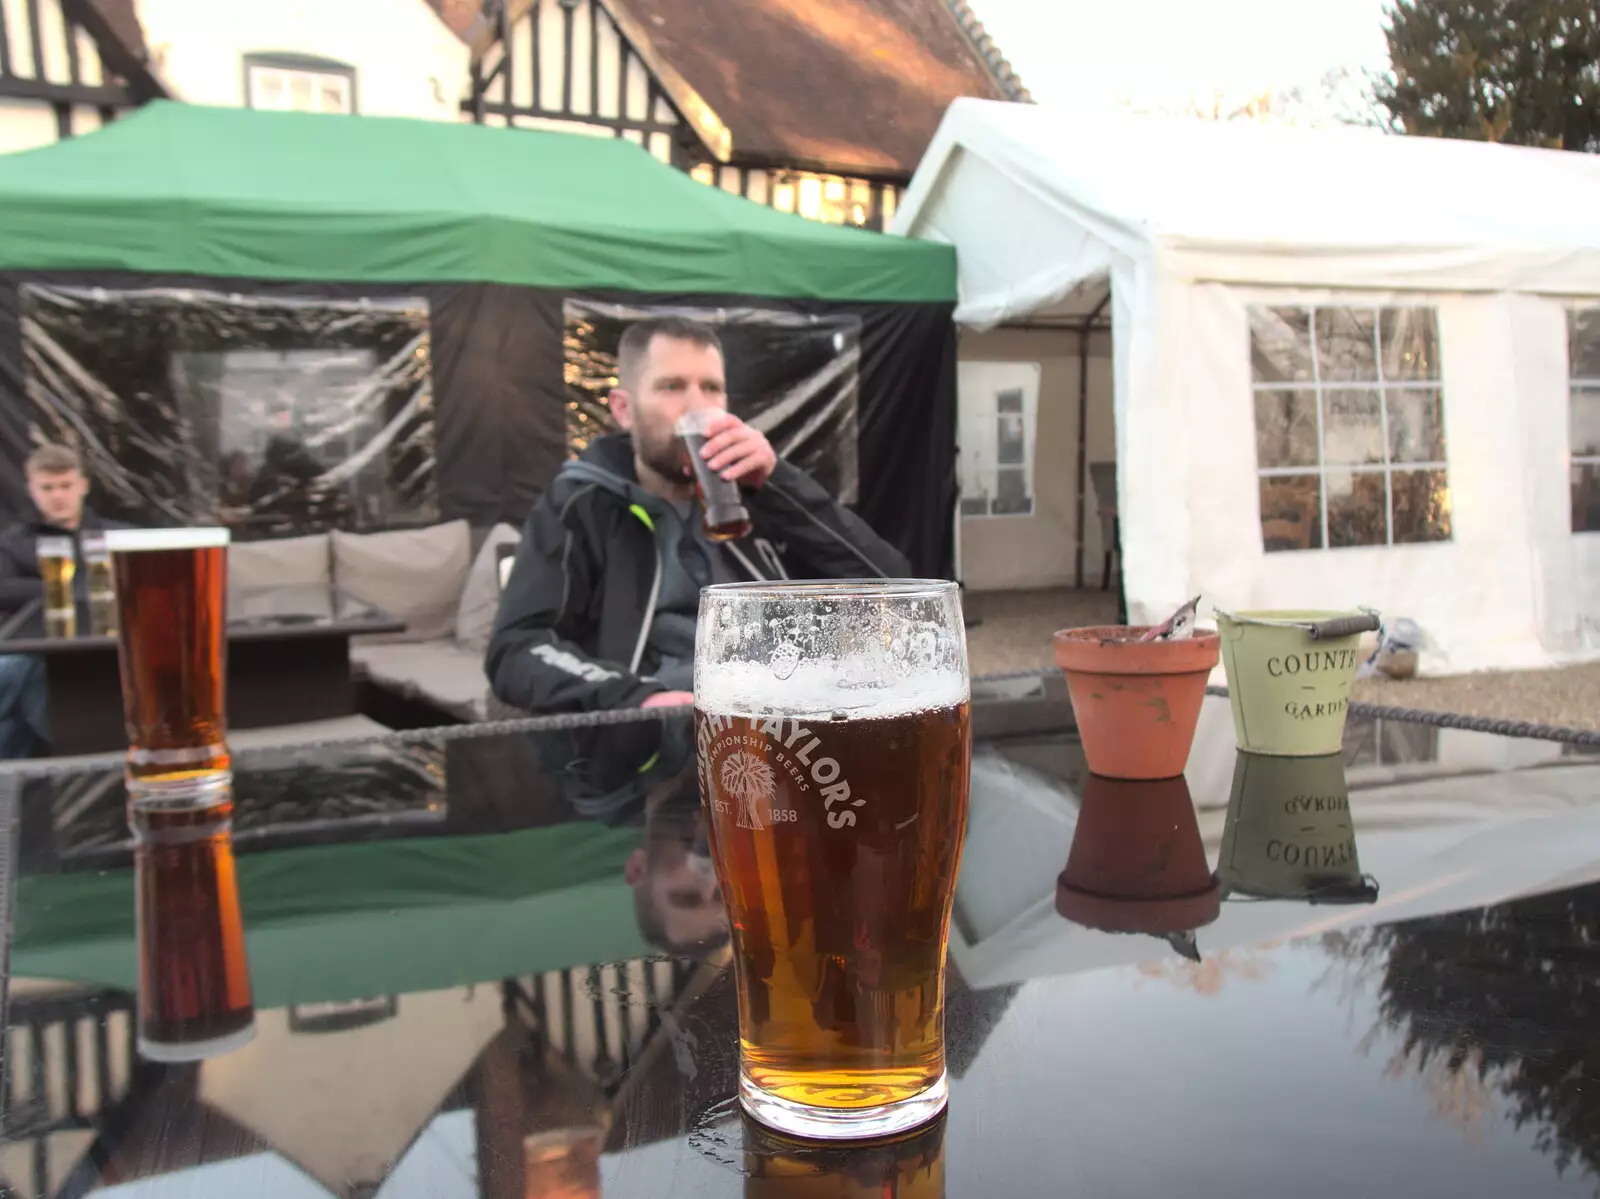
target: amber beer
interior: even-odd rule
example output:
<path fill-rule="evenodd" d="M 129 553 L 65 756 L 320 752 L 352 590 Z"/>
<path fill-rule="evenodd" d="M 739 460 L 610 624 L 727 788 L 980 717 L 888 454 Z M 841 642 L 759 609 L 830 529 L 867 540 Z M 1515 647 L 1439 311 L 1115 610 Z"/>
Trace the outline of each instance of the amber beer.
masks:
<path fill-rule="evenodd" d="M 130 787 L 137 795 L 197 793 L 226 784 L 231 759 L 226 742 L 225 689 L 226 680 L 225 589 L 228 530 L 218 528 L 114 530 L 106 534 L 113 565 L 120 670 L 128 747 L 126 767 Z"/>
<path fill-rule="evenodd" d="M 254 1033 L 254 1011 L 231 839 L 232 794 L 226 787 L 206 800 L 189 806 L 130 806 L 130 822 L 135 838 L 136 917 L 139 960 L 138 1045 L 142 1057 L 161 1062 L 194 1061 L 224 1053 L 249 1041 Z"/>
<path fill-rule="evenodd" d="M 748 1118 L 744 1121 L 745 1199 L 944 1199 L 944 1121 L 942 1117 L 910 1133 L 861 1145 L 840 1146 L 793 1140 L 770 1132 Z"/>
<path fill-rule="evenodd" d="M 677 429 L 689 467 L 694 477 L 696 495 L 702 507 L 704 528 L 708 537 L 715 541 L 739 540 L 751 532 L 753 524 L 737 483 L 725 480 L 708 465 L 702 454 L 706 439 L 706 429 L 712 419 L 725 414 L 719 409 L 699 409 L 685 414 L 678 420 Z"/>
<path fill-rule="evenodd" d="M 74 595 L 74 582 L 76 571 L 76 557 L 74 541 L 69 537 L 43 537 L 36 542 L 36 555 L 44 590 L 43 615 L 48 636 L 69 637 L 76 635 L 76 611 Z"/>
<path fill-rule="evenodd" d="M 963 641 L 959 668 L 892 670 L 854 673 L 862 689 L 847 691 L 822 679 L 778 643 L 776 670 L 748 671 L 749 661 L 717 668 L 697 646 L 696 715 L 702 795 L 709 817 L 713 855 L 731 922 L 741 1033 L 741 1101 L 750 1115 L 786 1133 L 818 1137 L 880 1136 L 916 1126 L 943 1110 L 946 1096 L 943 1006 L 948 931 L 967 808 L 971 740 Z M 961 638 L 958 601 L 949 603 L 958 623 L 948 637 Z M 829 612 L 820 608 L 815 628 L 827 629 Z"/>
<path fill-rule="evenodd" d="M 104 533 L 87 533 L 82 536 L 80 543 L 87 579 L 87 587 L 91 634 L 104 636 L 116 635 L 115 597 L 110 556 Z"/>

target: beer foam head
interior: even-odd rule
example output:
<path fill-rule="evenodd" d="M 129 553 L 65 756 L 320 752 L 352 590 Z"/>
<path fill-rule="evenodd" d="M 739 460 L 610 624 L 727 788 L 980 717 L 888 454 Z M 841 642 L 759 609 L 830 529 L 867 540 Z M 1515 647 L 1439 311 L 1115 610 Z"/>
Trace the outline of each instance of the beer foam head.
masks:
<path fill-rule="evenodd" d="M 704 589 L 696 638 L 695 700 L 704 711 L 738 715 L 888 717 L 955 705 L 970 698 L 964 629 L 956 585 L 940 581 L 892 580 L 729 585 Z"/>
<path fill-rule="evenodd" d="M 224 527 L 189 527 L 185 528 L 126 529 L 108 530 L 105 534 L 106 548 L 113 553 L 127 552 L 218 548 L 228 546 L 231 532 Z"/>
<path fill-rule="evenodd" d="M 695 671 L 695 705 L 708 712 L 756 717 L 779 716 L 819 719 L 831 716 L 859 719 L 886 718 L 953 706 L 968 701 L 971 692 L 965 675 L 958 671 L 915 672 L 903 678 L 882 681 L 881 685 L 864 685 L 843 677 L 828 664 L 801 665 L 787 679 L 778 680 L 766 663 L 728 662 L 703 672 Z"/>

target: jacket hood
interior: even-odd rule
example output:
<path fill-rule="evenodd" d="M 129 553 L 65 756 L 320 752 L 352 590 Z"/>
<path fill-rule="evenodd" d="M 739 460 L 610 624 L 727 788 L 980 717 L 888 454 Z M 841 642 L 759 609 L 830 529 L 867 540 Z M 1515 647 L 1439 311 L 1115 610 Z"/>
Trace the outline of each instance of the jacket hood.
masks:
<path fill-rule="evenodd" d="M 565 462 L 556 476 L 584 484 L 592 484 L 620 498 L 628 505 L 640 505 L 649 510 L 658 510 L 664 502 L 645 490 L 637 481 L 631 439 L 627 433 L 605 434 L 591 442 L 578 459 Z"/>

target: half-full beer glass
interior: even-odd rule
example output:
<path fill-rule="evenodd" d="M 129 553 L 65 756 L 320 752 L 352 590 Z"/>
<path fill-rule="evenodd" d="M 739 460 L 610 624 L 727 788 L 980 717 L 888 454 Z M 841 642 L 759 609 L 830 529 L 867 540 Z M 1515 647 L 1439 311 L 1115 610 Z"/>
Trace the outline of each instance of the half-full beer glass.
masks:
<path fill-rule="evenodd" d="M 722 584 L 702 590 L 694 678 L 700 780 L 715 864 L 731 920 L 741 1037 L 740 1098 L 750 1116 L 784 1133 L 821 1138 L 877 1137 L 916 1127 L 944 1109 L 947 1096 L 943 1026 L 944 975 L 949 923 L 967 810 L 970 751 L 968 667 L 958 588 L 940 580 Z"/>
<path fill-rule="evenodd" d="M 195 797 L 228 786 L 231 761 L 226 741 L 225 691 L 226 681 L 226 558 L 229 533 L 223 528 L 112 530 L 106 535 L 113 565 L 120 671 L 128 746 L 126 768 L 131 802 L 187 803 Z"/>

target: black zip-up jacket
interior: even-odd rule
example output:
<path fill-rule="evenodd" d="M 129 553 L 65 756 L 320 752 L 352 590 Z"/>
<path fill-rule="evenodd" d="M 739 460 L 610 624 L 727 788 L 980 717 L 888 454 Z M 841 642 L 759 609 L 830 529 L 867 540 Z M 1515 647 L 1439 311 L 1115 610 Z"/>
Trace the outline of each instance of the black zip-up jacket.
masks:
<path fill-rule="evenodd" d="M 74 543 L 77 566 L 75 589 L 81 593 L 86 584 L 85 565 L 82 558 L 81 533 L 127 527 L 120 522 L 107 520 L 85 507 L 77 531 L 67 530 L 38 519 L 19 522 L 0 531 L 0 612 L 10 613 L 43 596 L 43 585 L 37 558 L 37 541 L 43 537 L 71 537 Z"/>
<path fill-rule="evenodd" d="M 634 707 L 666 687 L 649 676 L 643 656 L 661 583 L 662 553 L 653 526 L 664 501 L 645 492 L 636 481 L 631 440 L 625 433 L 597 438 L 577 461 L 565 464 L 528 517 L 487 650 L 486 669 L 494 694 L 506 704 L 540 713 Z M 910 569 L 906 559 L 804 472 L 781 459 L 763 487 L 742 490 L 754 526 L 751 535 L 727 547 L 736 572 L 746 579 L 903 577 Z"/>

